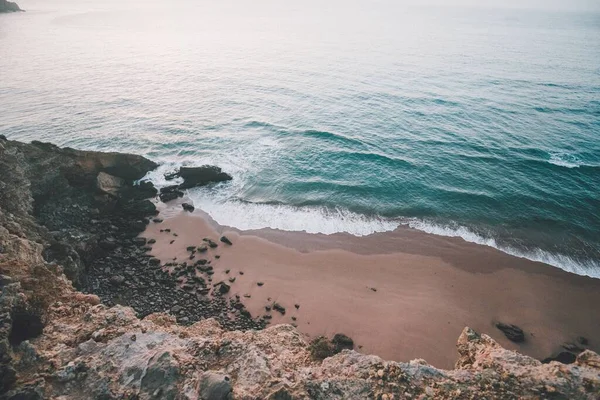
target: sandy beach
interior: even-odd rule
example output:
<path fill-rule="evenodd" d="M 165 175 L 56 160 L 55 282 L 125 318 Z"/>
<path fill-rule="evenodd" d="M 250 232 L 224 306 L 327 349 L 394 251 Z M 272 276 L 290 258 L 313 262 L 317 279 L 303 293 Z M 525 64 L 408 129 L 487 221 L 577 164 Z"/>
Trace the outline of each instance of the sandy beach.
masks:
<path fill-rule="evenodd" d="M 227 296 L 239 296 L 254 318 L 271 314 L 271 323 L 293 323 L 308 337 L 343 333 L 353 338 L 358 351 L 375 354 L 389 360 L 402 361 L 421 358 L 438 367 L 451 368 L 457 359 L 456 340 L 465 325 L 488 334 L 507 348 L 541 359 L 557 354 L 563 343 L 575 341 L 580 336 L 588 338 L 592 350 L 600 351 L 600 318 L 594 307 L 600 303 L 600 281 L 564 272 L 551 266 L 508 255 L 494 249 L 466 242 L 459 238 L 438 237 L 407 228 L 399 228 L 396 232 L 359 237 L 344 234 L 322 235 L 270 230 L 240 231 L 219 225 L 199 209 L 191 213 L 182 211 L 179 201 L 169 205 L 159 204 L 161 223 L 152 222 L 141 236 L 156 240 L 151 253 L 164 263 L 190 261 L 187 246 L 201 246 L 205 237 L 215 240 L 220 245 L 197 257 L 209 259 L 214 269 L 213 284 L 224 281 L 232 287 Z M 496 322 L 515 324 L 524 330 L 527 340 L 519 344 L 511 342 L 495 326 Z M 265 310 L 276 302 L 285 308 L 285 314 Z M 217 241 L 224 234 L 233 242 L 231 246 Z"/>

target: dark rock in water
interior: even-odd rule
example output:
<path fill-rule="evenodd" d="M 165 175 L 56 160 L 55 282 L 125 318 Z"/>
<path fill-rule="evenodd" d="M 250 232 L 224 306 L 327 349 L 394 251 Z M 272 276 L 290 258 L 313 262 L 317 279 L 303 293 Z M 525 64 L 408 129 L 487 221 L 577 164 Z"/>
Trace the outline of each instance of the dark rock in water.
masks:
<path fill-rule="evenodd" d="M 4 0 L 0 0 L 0 13 L 15 12 L 23 11 L 17 4 L 17 3 Z M 6 137 L 4 137 L 4 140 L 6 140 Z"/>
<path fill-rule="evenodd" d="M 576 355 L 570 352 L 561 352 L 557 355 L 552 357 L 545 358 L 547 359 L 542 360 L 542 363 L 549 363 L 552 361 L 557 361 L 563 364 L 571 364 L 575 362 L 577 357 Z"/>
<path fill-rule="evenodd" d="M 512 324 L 496 323 L 496 327 L 502 331 L 508 339 L 514 342 L 524 342 L 525 338 L 523 330 L 517 326 Z"/>
<path fill-rule="evenodd" d="M 354 348 L 354 344 L 353 340 L 349 337 L 343 334 L 335 334 L 332 340 L 332 343 L 334 347 L 335 352 L 337 353 L 345 349 L 347 349 L 351 350 Z"/>
<path fill-rule="evenodd" d="M 226 236 L 222 236 L 220 239 L 220 241 L 226 244 L 231 245 L 232 245 L 232 243 Z"/>
<path fill-rule="evenodd" d="M 167 202 L 176 199 L 180 197 L 183 197 L 184 193 L 183 192 L 179 190 L 177 185 L 172 185 L 174 186 L 169 186 L 161 188 L 160 191 L 159 197 L 161 201 L 166 203 Z"/>
<path fill-rule="evenodd" d="M 274 303 L 273 306 L 273 310 L 280 312 L 283 315 L 285 315 L 286 310 L 285 307 L 284 307 L 277 303 Z"/>
<path fill-rule="evenodd" d="M 232 178 L 229 174 L 222 172 L 221 168 L 214 166 L 205 165 L 200 167 L 181 167 L 177 175 L 185 180 L 183 184 L 179 185 L 179 188 L 184 189 L 190 188 L 198 186 L 202 186 L 213 183 L 232 180 Z"/>
<path fill-rule="evenodd" d="M 185 211 L 192 212 L 194 211 L 195 207 L 192 205 L 188 203 L 184 203 L 183 202 L 182 207 Z"/>

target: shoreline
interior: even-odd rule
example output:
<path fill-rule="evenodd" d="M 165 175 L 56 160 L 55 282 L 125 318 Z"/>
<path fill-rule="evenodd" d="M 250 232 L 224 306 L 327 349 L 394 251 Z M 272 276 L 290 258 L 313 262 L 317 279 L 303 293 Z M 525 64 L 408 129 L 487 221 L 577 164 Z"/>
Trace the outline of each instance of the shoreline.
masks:
<path fill-rule="evenodd" d="M 206 235 L 214 240 L 224 234 L 233 241 L 232 247 L 220 242 L 211 259 L 214 270 L 214 282 L 227 281 L 232 288 L 228 296 L 238 296 L 254 318 L 268 314 L 270 323 L 293 323 L 309 338 L 343 333 L 353 338 L 359 351 L 399 362 L 421 357 L 437 367 L 452 368 L 457 357 L 454 339 L 466 325 L 490 335 L 503 346 L 540 359 L 559 354 L 562 344 L 572 342 L 581 336 L 590 339 L 590 349 L 599 351 L 600 327 L 583 305 L 600 303 L 600 280 L 569 273 L 549 265 L 513 256 L 490 247 L 467 242 L 460 238 L 437 236 L 406 227 L 389 232 L 360 237 L 344 234 L 326 235 L 265 229 L 245 231 L 219 225 L 200 209 L 190 213 L 181 210 L 182 199 L 165 204 L 158 203 L 160 224 L 151 223 L 141 236 L 155 240 L 151 254 L 164 262 L 176 257 L 179 262 L 189 257 L 185 247 L 200 244 Z M 526 341 L 521 344 L 511 342 L 494 325 L 498 322 L 518 325 L 526 332 Z M 264 309 L 276 302 L 286 308 L 286 315 Z M 177 237 L 160 233 L 161 229 L 170 229 Z"/>

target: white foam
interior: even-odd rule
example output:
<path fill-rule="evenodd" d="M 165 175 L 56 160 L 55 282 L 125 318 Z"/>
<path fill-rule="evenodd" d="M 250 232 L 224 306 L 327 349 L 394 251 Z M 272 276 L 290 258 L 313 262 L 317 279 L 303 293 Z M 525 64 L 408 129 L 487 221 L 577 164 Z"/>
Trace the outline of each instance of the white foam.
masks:
<path fill-rule="evenodd" d="M 586 163 L 581 160 L 576 156 L 571 154 L 563 153 L 550 153 L 550 158 L 548 162 L 554 165 L 560 166 L 568 168 L 578 168 L 582 166 L 591 166 L 595 167 L 596 165 Z"/>
<path fill-rule="evenodd" d="M 260 204 L 230 200 L 222 202 L 211 196 L 207 196 L 205 192 L 195 194 L 189 193 L 195 205 L 211 216 L 217 222 L 222 225 L 232 226 L 244 230 L 270 228 L 288 231 L 303 231 L 309 233 L 317 233 L 330 234 L 344 232 L 357 236 L 363 236 L 378 232 L 392 231 L 398 227 L 400 223 L 381 218 L 365 216 L 341 209 L 330 210 L 320 207 L 304 207 L 300 208 L 286 205 Z"/>
<path fill-rule="evenodd" d="M 411 219 L 405 223 L 412 228 L 420 230 L 427 233 L 443 236 L 454 237 L 460 237 L 466 241 L 495 248 L 503 252 L 514 256 L 548 264 L 566 271 L 580 275 L 596 278 L 600 278 L 600 262 L 595 260 L 590 260 L 583 262 L 575 260 L 568 256 L 561 254 L 553 254 L 538 248 L 527 250 L 516 249 L 508 246 L 499 245 L 496 240 L 490 237 L 484 237 L 472 231 L 465 227 L 457 225 L 451 226 L 445 226 L 415 219 Z"/>

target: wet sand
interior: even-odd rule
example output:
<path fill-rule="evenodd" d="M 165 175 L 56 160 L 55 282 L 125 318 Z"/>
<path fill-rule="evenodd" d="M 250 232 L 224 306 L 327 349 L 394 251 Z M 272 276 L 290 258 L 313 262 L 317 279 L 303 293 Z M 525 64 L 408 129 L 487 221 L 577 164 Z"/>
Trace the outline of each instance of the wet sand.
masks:
<path fill-rule="evenodd" d="M 343 333 L 353 338 L 358 351 L 375 354 L 387 359 L 401 361 L 422 358 L 439 368 L 451 368 L 457 359 L 456 340 L 465 325 L 490 335 L 505 347 L 542 359 L 560 351 L 562 342 L 570 342 L 581 336 L 587 337 L 593 350 L 600 351 L 600 280 L 570 274 L 548 265 L 511 256 L 491 248 L 466 242 L 459 238 L 438 237 L 407 228 L 400 228 L 393 233 L 376 234 L 360 238 L 345 234 L 321 235 L 271 230 L 241 231 L 218 225 L 199 209 L 193 213 L 183 212 L 179 204 L 163 205 L 159 216 L 165 222 L 150 224 L 142 236 L 157 239 L 151 253 L 165 263 L 176 257 L 179 262 L 190 261 L 186 246 L 201 245 L 203 237 L 210 237 L 220 245 L 201 257 L 210 259 L 215 271 L 213 283 L 224 281 L 231 285 L 230 296 L 239 295 L 253 316 L 272 314 L 272 323 L 296 323 L 300 331 L 311 337 Z M 493 325 L 498 321 L 518 325 L 526 332 L 526 342 L 521 344 L 512 343 Z M 286 307 L 285 316 L 276 311 L 267 312 L 264 307 L 274 302 Z M 231 247 L 217 240 L 223 233 L 234 243 Z M 170 233 L 159 231 L 170 228 Z M 227 282 L 233 276 L 236 282 Z"/>

